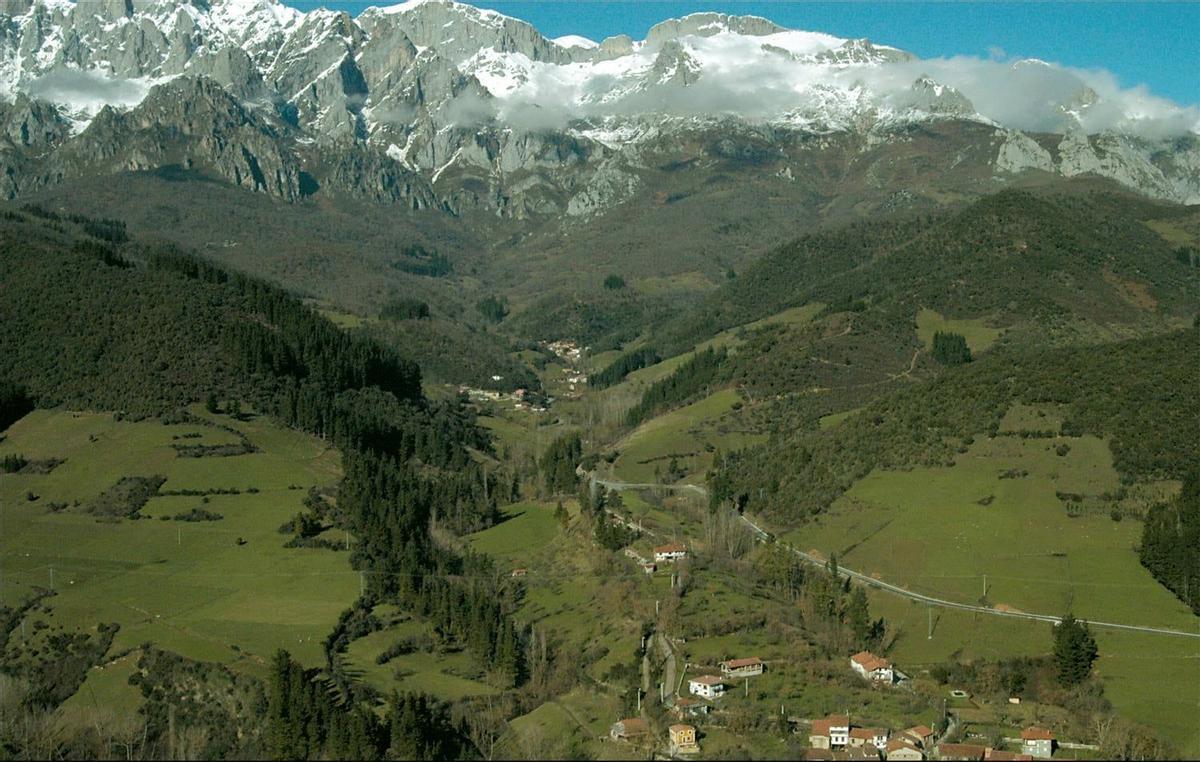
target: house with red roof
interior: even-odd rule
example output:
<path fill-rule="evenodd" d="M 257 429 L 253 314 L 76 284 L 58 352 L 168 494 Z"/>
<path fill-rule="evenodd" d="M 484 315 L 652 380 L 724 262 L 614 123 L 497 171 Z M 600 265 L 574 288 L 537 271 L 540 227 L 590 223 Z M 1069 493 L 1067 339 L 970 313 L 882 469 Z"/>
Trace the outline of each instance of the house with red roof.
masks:
<path fill-rule="evenodd" d="M 1048 759 L 1052 757 L 1055 744 L 1055 737 L 1052 731 L 1036 726 L 1032 726 L 1022 731 L 1021 736 L 1023 752 L 1037 758 Z"/>
<path fill-rule="evenodd" d="M 761 675 L 764 669 L 764 664 L 759 657 L 749 657 L 722 661 L 719 665 L 724 675 L 731 678 L 742 678 Z"/>
<path fill-rule="evenodd" d="M 850 659 L 851 666 L 857 674 L 868 680 L 890 684 L 894 682 L 894 671 L 891 662 L 868 651 L 863 651 L 853 655 Z"/>
<path fill-rule="evenodd" d="M 680 543 L 673 543 L 655 547 L 653 550 L 655 562 L 661 563 L 666 562 L 672 562 L 687 557 L 687 550 L 686 546 Z"/>

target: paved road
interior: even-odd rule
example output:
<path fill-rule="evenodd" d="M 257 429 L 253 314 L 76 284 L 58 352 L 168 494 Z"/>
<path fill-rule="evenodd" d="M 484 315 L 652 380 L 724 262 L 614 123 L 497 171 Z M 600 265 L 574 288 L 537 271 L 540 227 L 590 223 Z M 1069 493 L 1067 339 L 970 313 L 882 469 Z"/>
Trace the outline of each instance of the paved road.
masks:
<path fill-rule="evenodd" d="M 1061 621 L 1061 617 L 1035 613 L 1001 610 L 984 606 L 960 603 L 921 594 L 874 578 L 859 572 L 843 567 L 839 564 L 838 573 L 879 589 L 929 605 L 1011 618 L 1057 623 Z M 1164 628 L 1105 622 L 1087 619 L 1088 625 L 1103 628 L 1183 637 L 1200 639 L 1200 631 L 1188 632 Z M 786 547 L 797 556 L 811 564 L 825 567 L 825 561 L 785 543 Z M 744 515 L 741 518 L 753 531 L 761 542 L 772 536 Z"/>
<path fill-rule="evenodd" d="M 703 497 L 707 497 L 707 490 L 703 486 L 692 484 L 665 484 L 643 483 L 633 483 L 616 480 L 605 479 L 598 477 L 592 477 L 595 483 L 608 489 L 624 490 L 629 489 L 663 489 L 671 491 L 678 491 L 691 492 Z"/>
<path fill-rule="evenodd" d="M 884 591 L 933 606 L 1011 618 L 1056 623 L 1060 622 L 1062 618 L 1053 615 L 1001 610 L 984 606 L 960 603 L 921 594 L 874 578 L 857 571 L 839 566 L 838 573 Z M 1087 619 L 1089 626 L 1119 630 L 1200 639 L 1200 631 L 1188 632 L 1165 628 L 1106 622 Z M 692 484 L 678 485 L 635 484 L 614 480 L 608 480 L 593 476 L 595 482 L 609 489 L 645 489 L 660 488 L 689 491 L 706 497 L 707 491 L 704 487 Z M 772 535 L 744 515 L 740 515 L 741 520 L 749 526 L 760 541 L 767 541 Z M 785 543 L 789 550 L 803 560 L 813 565 L 825 566 L 825 561 Z"/>

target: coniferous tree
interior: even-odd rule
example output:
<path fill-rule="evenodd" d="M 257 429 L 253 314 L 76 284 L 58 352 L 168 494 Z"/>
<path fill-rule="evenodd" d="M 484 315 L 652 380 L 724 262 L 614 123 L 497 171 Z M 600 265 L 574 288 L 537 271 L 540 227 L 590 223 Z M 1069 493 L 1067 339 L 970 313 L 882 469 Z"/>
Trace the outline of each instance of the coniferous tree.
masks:
<path fill-rule="evenodd" d="M 944 365 L 958 365 L 971 362 L 972 356 L 965 337 L 956 333 L 939 331 L 934 334 L 932 346 L 932 353 L 934 358 Z"/>
<path fill-rule="evenodd" d="M 867 598 L 864 591 L 861 587 L 855 586 L 850 595 L 846 608 L 846 621 L 858 647 L 866 647 L 872 633 L 872 624 L 870 617 Z"/>
<path fill-rule="evenodd" d="M 1076 619 L 1068 613 L 1059 624 L 1054 627 L 1054 646 L 1053 650 L 1059 684 L 1068 687 L 1076 685 L 1090 678 L 1093 663 L 1098 655 L 1096 643 L 1086 623 Z"/>

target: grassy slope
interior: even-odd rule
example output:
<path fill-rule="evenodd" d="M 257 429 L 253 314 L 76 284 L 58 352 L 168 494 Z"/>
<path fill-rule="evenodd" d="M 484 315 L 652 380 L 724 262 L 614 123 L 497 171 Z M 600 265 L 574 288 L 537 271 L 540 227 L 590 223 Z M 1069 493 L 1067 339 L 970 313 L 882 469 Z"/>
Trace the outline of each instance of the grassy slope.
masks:
<path fill-rule="evenodd" d="M 237 427 L 261 450 L 257 453 L 223 458 L 178 458 L 170 446 L 176 434 L 217 431 L 194 425 L 165 426 L 154 421 L 118 422 L 106 414 L 37 411 L 8 429 L 0 454 L 19 452 L 31 458 L 58 457 L 67 461 L 47 475 L 9 475 L 0 480 L 0 500 L 4 529 L 0 534 L 5 580 L 3 602 L 10 605 L 26 596 L 35 585 L 48 585 L 51 566 L 58 595 L 48 600 L 50 624 L 80 630 L 101 622 L 118 622 L 122 627 L 112 648 L 119 650 L 149 641 L 190 658 L 227 662 L 258 675 L 275 649 L 286 644 L 295 657 L 312 666 L 322 662 L 321 642 L 357 590 L 358 580 L 343 552 L 282 548 L 287 538 L 276 529 L 299 510 L 308 487 L 334 484 L 340 475 L 339 454 L 315 439 L 278 428 L 262 419 L 239 423 L 223 417 L 219 421 Z M 258 494 L 213 495 L 204 507 L 225 517 L 215 522 L 160 521 L 157 516 L 201 506 L 201 497 L 154 497 L 141 512 L 154 519 L 102 523 L 75 509 L 48 514 L 47 503 L 87 503 L 124 476 L 166 475 L 165 489 L 258 488 Z M 28 490 L 41 496 L 35 503 L 25 500 Z"/>
<path fill-rule="evenodd" d="M 711 464 L 712 455 L 705 446 L 727 449 L 740 448 L 759 440 L 759 436 L 730 430 L 722 431 L 721 421 L 742 399 L 736 390 L 727 389 L 715 393 L 697 402 L 656 417 L 640 426 L 615 445 L 620 454 L 615 464 L 614 473 L 618 479 L 635 483 L 654 483 L 656 466 L 665 472 L 671 455 L 679 455 L 679 463 L 689 474 L 685 481 L 701 480 Z"/>
<path fill-rule="evenodd" d="M 1131 520 L 1115 522 L 1105 513 L 1069 517 L 1055 491 L 1092 495 L 1115 489 L 1118 483 L 1106 443 L 1093 437 L 1043 439 L 999 438 L 978 441 L 949 468 L 916 468 L 906 471 L 875 471 L 855 485 L 830 513 L 788 535 L 798 546 L 839 553 L 845 565 L 927 594 L 977 604 L 983 593 L 983 575 L 987 575 L 987 602 L 1040 613 L 1074 612 L 1077 616 L 1195 631 L 1198 620 L 1139 564 L 1135 550 L 1141 524 Z M 1200 699 L 1200 666 L 1196 642 L 1158 636 L 1100 631 L 1099 671 L 1109 697 L 1121 713 L 1159 729 L 1192 754 L 1200 747 L 1200 735 L 1194 726 L 1194 707 Z M 1050 648 L 1046 626 L 950 611 L 937 611 L 934 640 L 928 640 L 925 608 L 890 596 L 874 595 L 873 606 L 904 632 L 892 656 L 910 666 L 941 661 L 960 649 L 965 657 L 1044 653 Z M 1029 472 L 1024 478 L 1000 478 L 1010 468 Z M 1072 448 L 1064 457 L 1055 454 L 1054 447 L 1065 442 Z M 989 496 L 994 500 L 986 507 L 977 502 Z"/>

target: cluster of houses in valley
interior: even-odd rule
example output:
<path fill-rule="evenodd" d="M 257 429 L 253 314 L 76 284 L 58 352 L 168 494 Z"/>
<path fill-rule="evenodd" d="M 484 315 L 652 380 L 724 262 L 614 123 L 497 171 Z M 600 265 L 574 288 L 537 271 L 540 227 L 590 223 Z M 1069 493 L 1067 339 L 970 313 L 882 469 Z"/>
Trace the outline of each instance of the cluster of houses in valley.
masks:
<path fill-rule="evenodd" d="M 707 715 L 713 707 L 707 702 L 724 695 L 726 687 L 736 680 L 762 675 L 764 670 L 764 662 L 756 656 L 723 661 L 719 664 L 721 675 L 699 675 L 689 680 L 689 696 L 676 697 L 670 711 L 673 716 L 680 720 Z M 686 755 L 699 753 L 700 749 L 695 726 L 681 722 L 668 726 L 667 751 L 672 755 Z M 652 741 L 652 732 L 645 720 L 640 718 L 627 718 L 619 721 L 612 726 L 609 736 L 616 741 L 631 743 L 647 743 Z M 686 549 L 681 545 L 669 545 L 654 549 L 657 557 L 660 550 L 668 555 L 670 560 L 686 557 Z"/>
<path fill-rule="evenodd" d="M 506 393 L 495 390 L 474 388 L 461 384 L 458 388 L 460 393 L 467 395 L 469 400 L 476 403 L 487 402 L 499 403 L 505 401 L 511 401 L 513 409 L 540 413 L 548 410 L 548 406 L 554 398 L 545 398 L 544 402 L 535 400 L 535 395 L 523 388 L 519 388 L 510 393 Z M 493 380 L 501 380 L 502 376 L 493 376 Z"/>
<path fill-rule="evenodd" d="M 944 760 L 970 760 L 976 762 L 1001 762 L 1011 760 L 1050 759 L 1055 747 L 1054 733 L 1044 728 L 1030 726 L 1021 733 L 1022 751 L 1016 752 L 975 744 L 953 743 L 938 743 L 933 729 L 921 724 L 896 733 L 880 727 L 863 727 L 852 724 L 848 715 L 832 715 L 822 719 L 812 720 L 809 735 L 810 748 L 805 753 L 805 760 L 858 760 L 914 762 L 927 759 Z"/>

